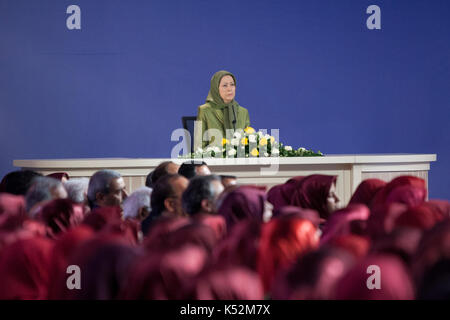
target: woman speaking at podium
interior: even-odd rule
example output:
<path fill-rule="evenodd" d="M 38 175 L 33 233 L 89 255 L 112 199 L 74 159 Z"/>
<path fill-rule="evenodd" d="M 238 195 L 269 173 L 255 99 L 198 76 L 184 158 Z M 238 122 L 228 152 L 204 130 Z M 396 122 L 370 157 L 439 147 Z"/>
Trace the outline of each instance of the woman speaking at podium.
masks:
<path fill-rule="evenodd" d="M 215 129 L 222 133 L 222 137 L 226 139 L 226 130 L 235 130 L 244 129 L 250 125 L 248 110 L 242 107 L 235 101 L 236 79 L 234 75 L 226 71 L 218 71 L 213 76 L 211 80 L 211 86 L 208 95 L 206 99 L 206 103 L 198 107 L 197 121 L 201 121 L 201 125 L 196 131 L 195 141 L 197 146 L 205 147 L 210 144 L 220 146 L 222 143 L 222 139 L 216 139 L 213 133 L 206 131 L 210 129 Z M 201 133 L 198 131 L 201 127 Z"/>

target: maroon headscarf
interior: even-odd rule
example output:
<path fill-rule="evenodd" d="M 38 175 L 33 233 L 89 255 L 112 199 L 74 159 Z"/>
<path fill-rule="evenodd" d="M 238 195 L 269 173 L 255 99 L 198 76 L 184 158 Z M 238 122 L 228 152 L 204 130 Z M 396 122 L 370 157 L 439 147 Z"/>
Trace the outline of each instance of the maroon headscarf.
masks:
<path fill-rule="evenodd" d="M 426 183 L 424 179 L 418 177 L 412 176 L 400 176 L 395 178 L 385 185 L 375 196 L 372 201 L 370 208 L 372 209 L 377 206 L 386 204 L 386 201 L 389 196 L 396 188 L 404 186 L 411 186 L 423 189 L 426 189 Z"/>
<path fill-rule="evenodd" d="M 407 185 L 401 186 L 394 189 L 386 198 L 385 204 L 395 203 L 402 203 L 408 206 L 416 206 L 422 204 L 426 200 L 427 192 L 425 188 Z"/>
<path fill-rule="evenodd" d="M 226 267 L 228 268 L 213 269 L 197 278 L 194 291 L 194 298 L 198 300 L 264 300 L 264 292 L 259 278 L 257 273 L 245 268 L 239 267 Z"/>
<path fill-rule="evenodd" d="M 327 207 L 327 200 L 331 186 L 336 183 L 337 176 L 314 174 L 315 175 L 310 175 L 301 180 L 297 185 L 291 197 L 290 205 L 298 206 L 302 208 L 313 209 L 317 211 L 322 219 L 327 219 L 330 214 Z"/>
<path fill-rule="evenodd" d="M 216 235 L 217 240 L 220 240 L 226 236 L 227 231 L 226 226 L 226 222 L 224 217 L 219 215 L 205 214 L 197 214 L 193 216 L 192 215 L 191 219 L 196 222 L 202 224 L 203 224 L 213 229 Z"/>
<path fill-rule="evenodd" d="M 35 237 L 16 241 L 4 248 L 1 255 L 0 264 L 0 299 L 16 299 L 25 300 L 46 299 L 49 282 L 51 276 L 50 272 L 51 256 L 54 245 L 53 241 L 42 237 Z"/>
<path fill-rule="evenodd" d="M 263 218 L 266 196 L 264 189 L 252 186 L 240 186 L 229 193 L 223 201 L 218 211 L 218 213 L 225 218 L 227 225 L 227 229 L 231 229 L 238 221 L 249 219 L 256 220 L 262 222 Z"/>
<path fill-rule="evenodd" d="M 444 220 L 445 219 L 450 218 L 450 202 L 446 200 L 430 199 L 427 203 L 438 211 Z"/>
<path fill-rule="evenodd" d="M 316 300 L 331 299 L 333 294 L 336 282 L 352 267 L 355 262 L 355 258 L 347 252 L 336 248 L 324 247 L 318 250 L 308 253 L 299 259 L 287 270 L 278 276 L 273 289 L 272 299 L 279 300 L 293 299 L 296 300 Z"/>
<path fill-rule="evenodd" d="M 226 238 L 219 242 L 214 252 L 216 265 L 221 266 L 227 265 L 238 266 L 242 266 L 254 271 L 257 271 L 257 257 L 262 223 L 255 220 L 243 220 L 234 225 Z"/>
<path fill-rule="evenodd" d="M 164 247 L 167 242 L 167 238 L 170 233 L 190 223 L 190 219 L 186 217 L 177 217 L 160 217 L 153 222 L 147 234 L 144 239 L 144 246 L 147 250 L 151 251 L 158 250 Z"/>
<path fill-rule="evenodd" d="M 287 205 L 273 211 L 273 218 L 294 217 L 305 219 L 310 221 L 317 227 L 319 227 L 321 220 L 317 211 L 311 209 L 307 209 L 301 208 L 295 206 Z"/>
<path fill-rule="evenodd" d="M 69 173 L 63 172 L 56 172 L 58 173 L 53 173 L 46 176 L 49 177 L 54 178 L 61 181 L 62 181 L 63 178 L 66 178 L 68 181 L 70 178 L 68 174 Z"/>
<path fill-rule="evenodd" d="M 181 227 L 167 235 L 165 246 L 164 247 L 171 250 L 178 249 L 187 244 L 195 245 L 201 247 L 211 254 L 213 250 L 219 239 L 217 238 L 216 233 L 212 228 L 206 225 L 194 222 Z"/>
<path fill-rule="evenodd" d="M 343 235 L 337 236 L 330 240 L 327 244 L 328 247 L 338 248 L 350 253 L 357 259 L 361 259 L 367 255 L 369 251 L 371 246 L 371 242 L 369 238 L 364 236 L 352 234 Z"/>
<path fill-rule="evenodd" d="M 438 222 L 444 220 L 441 215 L 439 211 L 433 206 L 427 203 L 423 203 L 413 207 L 411 207 L 400 215 L 395 222 L 396 227 L 400 226 L 417 228 L 422 230 L 426 230 L 431 228 Z"/>
<path fill-rule="evenodd" d="M 442 259 L 450 259 L 450 219 L 447 219 L 438 223 L 432 228 L 426 231 L 423 235 L 417 249 L 416 253 L 413 258 L 413 273 L 417 284 L 421 284 L 422 278 L 426 271 L 434 265 L 438 261 Z"/>
<path fill-rule="evenodd" d="M 175 250 L 171 250 L 151 254 L 144 258 L 136 262 L 129 272 L 127 284 L 122 291 L 120 298 L 128 300 L 144 299 L 149 300 L 185 299 L 190 298 L 190 289 L 196 276 L 203 270 L 208 258 L 208 254 L 203 248 L 193 245 L 187 245 Z"/>
<path fill-rule="evenodd" d="M 354 193 L 349 202 L 349 204 L 363 204 L 367 206 L 370 206 L 372 200 L 378 191 L 382 189 L 386 185 L 385 181 L 378 179 L 367 179 L 362 181 L 357 188 Z"/>
<path fill-rule="evenodd" d="M 60 287 L 58 299 L 71 300 L 108 300 L 117 299 L 120 292 L 126 285 L 126 281 L 129 270 L 132 264 L 139 256 L 139 252 L 133 247 L 122 237 L 111 234 L 100 234 L 92 239 L 86 241 L 76 248 L 68 260 L 68 264 L 79 266 L 81 273 L 81 290 L 71 290 L 67 288 L 66 279 L 59 283 Z"/>
<path fill-rule="evenodd" d="M 350 269 L 337 283 L 335 293 L 335 298 L 339 300 L 414 300 L 414 286 L 408 270 L 404 263 L 398 258 L 392 255 L 370 255 Z M 368 281 L 372 286 L 373 282 L 370 277 L 375 275 L 375 272 L 370 270 L 368 266 L 375 266 L 379 267 L 380 273 L 380 289 L 369 289 L 367 285 Z"/>
<path fill-rule="evenodd" d="M 49 236 L 52 237 L 61 232 L 65 232 L 69 229 L 80 224 L 84 218 L 83 206 L 75 204 L 69 199 L 55 199 L 45 204 L 40 213 L 40 218 L 49 228 Z"/>
<path fill-rule="evenodd" d="M 298 183 L 305 177 L 303 176 L 297 176 L 290 179 L 283 184 L 275 185 L 268 191 L 267 195 L 267 199 L 273 206 L 274 211 L 278 210 L 285 206 L 289 205 L 291 198 L 292 194 L 296 188 Z"/>
<path fill-rule="evenodd" d="M 401 215 L 408 209 L 407 205 L 399 203 L 393 203 L 389 204 L 384 204 L 378 205 L 371 209 L 371 214 L 367 222 L 367 229 L 368 233 L 372 238 L 376 238 L 385 234 L 387 234 L 393 231 L 396 225 L 395 225 L 397 218 Z"/>
<path fill-rule="evenodd" d="M 346 235 L 351 233 L 351 222 L 357 220 L 361 220 L 365 221 L 369 218 L 370 214 L 369 208 L 365 205 L 361 204 L 349 204 L 346 208 L 335 211 L 325 223 L 322 229 L 323 232 L 321 236 L 320 243 L 322 245 L 326 243 L 336 236 Z"/>
<path fill-rule="evenodd" d="M 50 299 L 59 299 L 63 294 L 66 289 L 65 287 L 61 287 L 60 283 L 64 283 L 69 275 L 66 272 L 69 265 L 69 259 L 73 253 L 77 250 L 78 247 L 86 241 L 94 238 L 95 234 L 93 229 L 85 225 L 81 225 L 73 228 L 64 233 L 60 233 L 55 241 L 54 249 L 52 253 L 50 273 L 52 276 L 50 281 L 48 297 Z"/>

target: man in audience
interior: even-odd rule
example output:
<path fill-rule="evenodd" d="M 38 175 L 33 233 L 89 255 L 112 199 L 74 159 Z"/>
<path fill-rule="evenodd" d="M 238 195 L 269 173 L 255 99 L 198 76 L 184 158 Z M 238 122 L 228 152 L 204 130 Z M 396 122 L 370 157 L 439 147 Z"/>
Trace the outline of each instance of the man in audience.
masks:
<path fill-rule="evenodd" d="M 192 179 L 194 177 L 198 175 L 203 176 L 212 174 L 211 173 L 211 172 L 207 165 L 204 161 L 198 161 L 193 160 L 185 162 L 179 167 L 178 173 L 188 179 Z"/>
<path fill-rule="evenodd" d="M 164 176 L 168 174 L 177 174 L 180 167 L 181 166 L 171 161 L 165 161 L 158 165 L 153 171 L 148 174 L 146 181 L 146 186 L 150 188 L 153 188 L 159 179 Z"/>
<path fill-rule="evenodd" d="M 150 216 L 145 219 L 142 223 L 142 230 L 145 235 L 153 222 L 158 219 L 163 218 L 178 217 L 186 215 L 182 207 L 182 195 L 188 186 L 189 180 L 178 174 L 168 174 L 159 179 L 152 192 L 151 199 L 151 206 L 152 210 Z"/>
<path fill-rule="evenodd" d="M 63 183 L 66 190 L 68 194 L 68 198 L 74 202 L 74 203 L 82 205 L 84 207 L 85 213 L 89 212 L 90 210 L 87 197 L 89 182 L 89 178 L 73 178 Z"/>
<path fill-rule="evenodd" d="M 124 212 L 123 215 L 125 219 L 134 219 L 139 221 L 143 221 L 150 213 L 151 209 L 150 202 L 151 197 L 152 189 L 144 186 L 136 190 L 132 193 L 124 200 L 123 204 L 123 208 Z"/>
<path fill-rule="evenodd" d="M 0 192 L 10 193 L 16 195 L 21 195 L 25 196 L 35 177 L 42 176 L 42 174 L 29 170 L 20 170 L 11 172 L 4 176 L 0 184 Z"/>
<path fill-rule="evenodd" d="M 229 187 L 231 187 L 237 185 L 237 177 L 232 175 L 220 175 L 221 181 L 225 189 Z"/>
<path fill-rule="evenodd" d="M 50 200 L 57 199 L 62 199 L 67 198 L 67 192 L 64 187 L 61 181 L 53 178 L 39 176 L 34 179 L 33 180 L 32 184 L 28 190 L 25 197 L 26 203 L 26 209 L 32 218 L 38 213 L 40 209 L 43 204 Z"/>
<path fill-rule="evenodd" d="M 125 189 L 125 183 L 123 179 L 119 173 L 115 171 L 111 170 L 100 170 L 95 173 L 90 179 L 88 189 L 88 194 L 87 194 L 90 207 L 94 209 L 98 207 L 115 206 L 121 206 L 122 202 L 127 196 Z"/>
<path fill-rule="evenodd" d="M 199 176 L 192 178 L 187 189 L 183 194 L 182 199 L 183 207 L 187 214 L 191 216 L 199 214 L 214 214 L 217 212 L 216 201 L 217 199 L 224 189 L 220 177 L 215 175 L 209 175 L 207 176 Z"/>

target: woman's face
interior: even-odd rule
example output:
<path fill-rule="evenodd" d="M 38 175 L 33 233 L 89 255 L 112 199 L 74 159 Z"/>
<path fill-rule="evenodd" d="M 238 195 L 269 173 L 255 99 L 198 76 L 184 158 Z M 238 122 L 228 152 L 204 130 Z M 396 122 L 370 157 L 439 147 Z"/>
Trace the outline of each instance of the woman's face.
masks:
<path fill-rule="evenodd" d="M 223 77 L 222 78 L 219 85 L 219 93 L 225 104 L 229 103 L 234 99 L 235 95 L 235 86 L 234 79 L 229 75 L 227 75 Z"/>
<path fill-rule="evenodd" d="M 327 199 L 327 207 L 329 214 L 330 214 L 336 210 L 339 209 L 339 201 L 340 201 L 336 194 L 336 187 L 334 183 L 333 183 L 329 191 L 329 193 Z"/>

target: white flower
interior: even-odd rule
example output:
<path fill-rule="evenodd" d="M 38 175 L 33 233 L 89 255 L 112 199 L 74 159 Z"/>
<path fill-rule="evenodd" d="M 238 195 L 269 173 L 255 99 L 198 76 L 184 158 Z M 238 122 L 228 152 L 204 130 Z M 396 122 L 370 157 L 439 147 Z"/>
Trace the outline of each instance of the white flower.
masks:
<path fill-rule="evenodd" d="M 200 146 L 196 151 L 196 153 L 203 153 L 203 150 Z"/>
<path fill-rule="evenodd" d="M 305 150 L 306 152 L 306 149 L 302 147 L 300 147 L 299 150 L 300 151 L 304 152 Z"/>
<path fill-rule="evenodd" d="M 249 142 L 252 143 L 256 143 L 256 135 L 252 135 L 254 134 L 250 135 L 249 136 Z"/>
<path fill-rule="evenodd" d="M 231 139 L 231 145 L 236 146 L 238 146 L 240 141 L 240 139 L 238 138 L 234 138 L 236 139 Z"/>
<path fill-rule="evenodd" d="M 269 134 L 265 134 L 267 135 L 264 135 L 264 138 L 268 140 L 270 140 L 271 136 Z"/>
<path fill-rule="evenodd" d="M 223 151 L 218 147 L 216 145 L 214 148 L 213 146 L 213 150 L 215 153 L 219 153 Z"/>
<path fill-rule="evenodd" d="M 243 136 L 238 132 L 237 131 L 234 133 L 234 137 L 235 139 L 239 139 Z"/>
<path fill-rule="evenodd" d="M 264 157 L 269 157 L 269 154 L 266 152 L 264 152 Z"/>
<path fill-rule="evenodd" d="M 260 131 L 257 132 L 257 133 L 260 139 L 264 137 L 264 134 Z"/>
<path fill-rule="evenodd" d="M 274 148 L 274 150 L 273 148 L 271 153 L 274 155 L 278 155 L 279 153 L 279 149 L 278 148 Z"/>
<path fill-rule="evenodd" d="M 285 150 L 288 151 L 292 151 L 292 147 L 290 146 L 285 146 Z"/>
<path fill-rule="evenodd" d="M 228 155 L 231 156 L 237 155 L 235 154 L 237 153 L 235 149 L 231 149 L 228 151 Z"/>
<path fill-rule="evenodd" d="M 205 151 L 208 153 L 214 150 L 214 148 L 210 146 L 208 147 L 207 147 Z"/>

